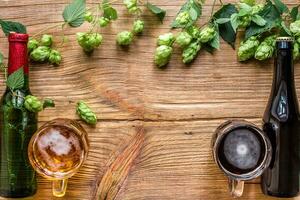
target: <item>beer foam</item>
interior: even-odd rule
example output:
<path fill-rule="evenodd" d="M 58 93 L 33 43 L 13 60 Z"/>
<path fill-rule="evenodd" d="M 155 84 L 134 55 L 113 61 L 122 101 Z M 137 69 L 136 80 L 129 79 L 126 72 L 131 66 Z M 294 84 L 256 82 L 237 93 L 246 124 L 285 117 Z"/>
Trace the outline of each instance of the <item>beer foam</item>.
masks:
<path fill-rule="evenodd" d="M 67 138 L 62 135 L 61 135 L 59 131 L 54 129 L 51 129 L 47 134 L 43 134 L 39 139 L 38 145 L 39 149 L 44 149 L 48 147 L 50 147 L 50 150 L 59 156 L 66 155 L 70 152 L 71 148 L 70 142 L 71 143 L 77 142 L 72 137 L 68 138 Z"/>
<path fill-rule="evenodd" d="M 254 133 L 248 130 L 244 129 L 239 129 L 241 130 L 236 130 L 228 134 L 225 139 L 224 144 L 224 154 L 228 162 L 232 165 L 240 169 L 245 169 L 243 170 L 254 168 L 257 166 L 260 157 L 261 151 L 260 141 L 259 140 Z"/>

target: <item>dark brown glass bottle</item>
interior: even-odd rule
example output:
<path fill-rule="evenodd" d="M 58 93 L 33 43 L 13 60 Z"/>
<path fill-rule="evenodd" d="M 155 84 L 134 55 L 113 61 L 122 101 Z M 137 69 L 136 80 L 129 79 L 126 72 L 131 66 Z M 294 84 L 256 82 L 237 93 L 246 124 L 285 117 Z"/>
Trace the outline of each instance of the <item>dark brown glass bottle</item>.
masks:
<path fill-rule="evenodd" d="M 0 196 L 13 198 L 16 197 L 26 197 L 35 194 L 37 185 L 35 173 L 29 162 L 27 151 L 29 141 L 37 128 L 37 114 L 26 110 L 24 106 L 24 97 L 30 94 L 29 86 L 28 71 L 29 73 L 28 65 L 27 46 L 28 38 L 28 34 L 10 33 L 8 37 L 9 39 L 9 50 L 8 75 L 10 75 L 19 69 L 23 67 L 24 75 L 24 84 L 22 88 L 14 90 L 14 95 L 8 87 L 1 99 L 0 108 Z"/>
<path fill-rule="evenodd" d="M 295 87 L 294 78 L 293 53 L 293 40 L 287 37 L 277 38 L 276 47 L 276 55 L 274 69 L 273 83 L 270 98 L 263 117 L 263 130 L 269 138 L 271 142 L 273 150 L 272 159 L 270 165 L 264 173 L 262 177 L 262 189 L 264 194 L 279 197 L 293 197 L 297 196 L 299 192 L 300 162 L 299 157 L 300 151 L 300 121 L 298 103 Z"/>

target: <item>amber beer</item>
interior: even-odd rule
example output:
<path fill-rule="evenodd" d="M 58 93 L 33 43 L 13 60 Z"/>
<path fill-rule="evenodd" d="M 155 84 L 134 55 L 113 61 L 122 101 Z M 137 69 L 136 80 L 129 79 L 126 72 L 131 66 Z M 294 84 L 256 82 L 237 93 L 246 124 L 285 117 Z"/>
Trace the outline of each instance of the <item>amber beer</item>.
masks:
<path fill-rule="evenodd" d="M 53 180 L 53 192 L 54 196 L 64 196 L 68 179 L 77 172 L 82 165 L 87 156 L 88 148 L 88 141 L 86 132 L 77 122 L 67 119 L 57 119 L 47 123 L 38 130 L 31 140 L 29 146 L 29 159 L 34 169 L 40 174 L 48 179 Z"/>

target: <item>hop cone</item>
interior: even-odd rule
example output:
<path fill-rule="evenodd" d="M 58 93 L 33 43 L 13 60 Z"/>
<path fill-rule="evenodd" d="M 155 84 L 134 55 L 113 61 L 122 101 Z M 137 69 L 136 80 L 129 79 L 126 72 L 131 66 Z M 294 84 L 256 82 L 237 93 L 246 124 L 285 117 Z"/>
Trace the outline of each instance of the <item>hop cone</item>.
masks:
<path fill-rule="evenodd" d="M 124 32 L 120 32 L 117 36 L 117 44 L 122 45 L 120 46 L 125 46 L 130 45 L 133 40 L 133 36 L 132 32 L 126 31 L 122 31 Z"/>
<path fill-rule="evenodd" d="M 53 38 L 52 35 L 44 34 L 41 39 L 41 45 L 44 46 L 51 47 L 53 42 Z"/>
<path fill-rule="evenodd" d="M 255 58 L 258 60 L 265 60 L 272 57 L 275 49 L 276 40 L 276 36 L 274 35 L 266 38 L 258 47 L 255 53 Z"/>
<path fill-rule="evenodd" d="M 155 56 L 154 59 L 155 63 L 158 67 L 162 67 L 166 65 L 169 61 L 171 57 L 173 49 L 171 49 L 173 48 L 166 45 L 162 45 L 158 47 L 157 48 L 155 52 Z"/>
<path fill-rule="evenodd" d="M 290 24 L 290 30 L 294 36 L 298 37 L 299 35 L 300 37 L 300 20 L 298 20 Z"/>
<path fill-rule="evenodd" d="M 257 4 L 253 6 L 252 9 L 252 15 L 258 14 L 262 9 L 263 11 L 264 5 L 262 4 Z"/>
<path fill-rule="evenodd" d="M 83 49 L 86 52 L 92 52 L 95 48 L 99 47 L 102 42 L 102 35 L 98 33 L 85 33 L 79 32 L 81 33 L 77 33 L 77 40 L 79 44 Z"/>
<path fill-rule="evenodd" d="M 144 30 L 144 22 L 141 20 L 136 20 L 133 25 L 133 33 L 138 34 L 142 33 Z"/>
<path fill-rule="evenodd" d="M 51 50 L 49 57 L 49 62 L 52 64 L 59 65 L 62 59 L 60 52 L 56 50 Z"/>
<path fill-rule="evenodd" d="M 90 22 L 94 21 L 93 20 L 93 13 L 89 11 L 87 11 L 84 16 L 85 21 Z"/>
<path fill-rule="evenodd" d="M 180 32 L 177 36 L 175 41 L 179 46 L 183 48 L 190 44 L 192 40 L 193 39 L 191 35 L 184 31 L 185 32 Z"/>
<path fill-rule="evenodd" d="M 32 112 L 39 112 L 43 110 L 43 105 L 41 101 L 36 97 L 31 95 L 27 95 L 25 98 L 25 100 L 24 105 L 26 109 Z"/>
<path fill-rule="evenodd" d="M 110 20 L 108 18 L 102 17 L 99 19 L 99 23 L 100 27 L 105 27 L 109 24 Z"/>
<path fill-rule="evenodd" d="M 178 24 L 183 25 L 185 25 L 189 23 L 191 19 L 191 17 L 188 11 L 184 11 L 184 12 L 179 13 L 175 20 Z"/>
<path fill-rule="evenodd" d="M 160 35 L 157 40 L 157 45 L 160 45 L 158 46 L 163 45 L 170 46 L 174 43 L 173 42 L 175 39 L 174 35 L 171 33 L 165 33 L 167 34 Z"/>
<path fill-rule="evenodd" d="M 30 57 L 33 60 L 37 62 L 42 62 L 47 61 L 50 55 L 50 50 L 52 50 L 48 47 L 44 46 L 40 46 L 38 47 L 31 52 Z"/>
<path fill-rule="evenodd" d="M 201 43 L 205 43 L 208 42 L 214 38 L 216 34 L 216 32 L 214 28 L 210 26 L 206 26 L 208 27 L 203 28 L 200 33 L 199 35 L 199 39 Z"/>
<path fill-rule="evenodd" d="M 299 58 L 300 56 L 299 48 L 299 44 L 296 42 L 295 41 L 293 48 L 293 59 L 295 60 Z"/>
<path fill-rule="evenodd" d="M 251 21 L 251 16 L 250 15 L 246 15 L 239 18 L 240 21 L 239 26 L 239 27 L 244 28 L 248 27 L 250 25 Z"/>
<path fill-rule="evenodd" d="M 77 106 L 76 111 L 80 118 L 89 124 L 93 124 L 92 125 L 96 124 L 97 120 L 97 119 L 96 115 L 84 101 L 79 101 L 77 104 Z"/>
<path fill-rule="evenodd" d="M 38 47 L 39 43 L 36 39 L 30 39 L 28 42 L 27 49 L 28 47 L 28 52 L 30 53 L 31 52 Z"/>
<path fill-rule="evenodd" d="M 245 41 L 242 42 L 238 50 L 238 60 L 241 61 L 245 61 L 251 58 L 255 55 L 256 49 L 257 49 L 259 45 L 259 41 L 258 41 L 257 37 L 253 36 L 251 37 Z"/>
<path fill-rule="evenodd" d="M 124 0 L 123 2 L 126 7 L 128 11 L 128 12 L 132 14 L 137 12 L 138 10 L 137 4 L 137 0 Z"/>
<path fill-rule="evenodd" d="M 192 62 L 196 57 L 201 48 L 201 44 L 198 42 L 192 42 L 190 45 L 185 48 L 182 55 L 183 61 L 183 63 L 187 63 L 185 64 Z"/>
<path fill-rule="evenodd" d="M 240 3 L 245 3 L 251 6 L 252 6 L 257 2 L 254 0 L 240 0 Z"/>
<path fill-rule="evenodd" d="M 196 26 L 192 26 L 187 28 L 187 32 L 193 37 L 191 38 L 197 39 L 199 37 L 200 31 L 198 27 Z"/>

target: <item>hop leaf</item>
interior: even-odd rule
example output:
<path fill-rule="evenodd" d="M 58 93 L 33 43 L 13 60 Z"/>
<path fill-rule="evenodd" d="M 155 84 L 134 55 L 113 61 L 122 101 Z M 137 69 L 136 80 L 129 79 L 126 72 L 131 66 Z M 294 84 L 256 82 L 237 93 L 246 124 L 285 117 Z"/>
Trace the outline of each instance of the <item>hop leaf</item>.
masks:
<path fill-rule="evenodd" d="M 53 42 L 53 36 L 52 35 L 44 34 L 41 39 L 41 46 L 44 46 L 51 47 Z"/>
<path fill-rule="evenodd" d="M 162 45 L 158 47 L 157 48 L 155 52 L 155 55 L 154 60 L 155 64 L 159 67 L 163 67 L 163 66 L 167 65 L 170 60 L 173 50 L 172 47 L 170 47 L 166 45 Z"/>
<path fill-rule="evenodd" d="M 39 47 L 35 49 L 31 52 L 30 57 L 33 61 L 39 62 L 43 62 L 47 61 L 50 55 L 50 50 L 52 50 L 48 47 L 44 46 L 39 46 Z"/>
<path fill-rule="evenodd" d="M 183 48 L 190 44 L 193 38 L 192 37 L 192 36 L 185 31 L 181 32 L 177 35 L 175 42 L 182 48 Z"/>
<path fill-rule="evenodd" d="M 258 60 L 265 60 L 272 57 L 275 49 L 276 39 L 276 35 L 272 35 L 272 36 L 267 37 L 258 47 L 255 53 L 255 58 Z"/>
<path fill-rule="evenodd" d="M 140 20 L 136 20 L 135 22 L 134 20 L 133 29 L 133 33 L 135 34 L 139 34 L 143 32 L 144 28 L 144 22 Z"/>
<path fill-rule="evenodd" d="M 25 108 L 31 112 L 39 112 L 43 110 L 43 105 L 41 101 L 36 97 L 31 95 L 27 95 L 25 98 L 25 100 L 24 104 Z"/>
<path fill-rule="evenodd" d="M 238 50 L 238 60 L 241 61 L 245 61 L 253 57 L 254 56 L 257 49 L 259 45 L 259 41 L 258 41 L 257 37 L 253 36 L 251 37 L 245 41 L 242 42 Z"/>
<path fill-rule="evenodd" d="M 174 35 L 171 33 L 165 33 L 167 34 L 160 35 L 157 40 L 157 45 L 160 45 L 158 46 L 162 45 L 171 46 L 173 43 L 175 39 Z"/>
<path fill-rule="evenodd" d="M 56 50 L 51 50 L 49 57 L 49 61 L 50 63 L 55 65 L 59 65 L 62 59 L 60 52 Z"/>
<path fill-rule="evenodd" d="M 188 46 L 184 49 L 182 56 L 183 60 L 183 63 L 187 64 L 193 61 L 196 57 L 201 48 L 201 44 L 199 42 L 195 41 L 193 42 Z"/>
<path fill-rule="evenodd" d="M 131 44 L 133 40 L 133 36 L 132 32 L 127 31 L 123 31 L 123 32 L 118 33 L 117 38 L 117 44 L 122 46 L 126 46 Z"/>
<path fill-rule="evenodd" d="M 83 101 L 79 101 L 77 104 L 76 112 L 82 120 L 84 120 L 86 123 L 94 125 L 97 123 L 97 119 L 96 115 L 87 104 Z"/>
<path fill-rule="evenodd" d="M 68 23 L 71 27 L 77 27 L 81 26 L 84 22 L 84 16 L 86 12 L 86 4 L 85 0 L 73 0 L 73 2 L 65 7 L 63 14 L 64 21 Z"/>
<path fill-rule="evenodd" d="M 295 42 L 293 48 L 293 59 L 295 60 L 299 59 L 300 55 L 299 48 L 300 48 L 298 42 Z"/>

